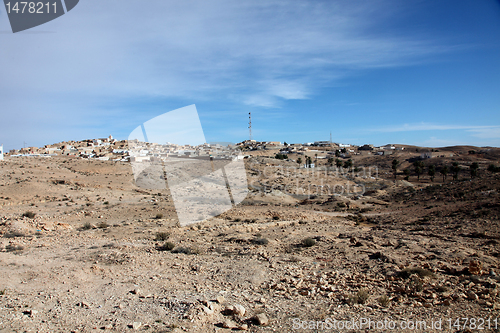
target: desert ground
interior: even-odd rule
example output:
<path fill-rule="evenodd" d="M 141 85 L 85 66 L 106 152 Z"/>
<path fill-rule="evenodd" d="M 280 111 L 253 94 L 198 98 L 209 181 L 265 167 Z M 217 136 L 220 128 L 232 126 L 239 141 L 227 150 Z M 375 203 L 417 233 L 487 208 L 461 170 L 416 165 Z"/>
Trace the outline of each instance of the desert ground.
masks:
<path fill-rule="evenodd" d="M 328 328 L 327 323 L 393 320 L 396 328 L 356 327 L 348 331 L 462 331 L 500 331 L 500 173 L 486 171 L 490 163 L 499 165 L 500 151 L 494 148 L 482 153 L 470 154 L 471 147 L 454 147 L 439 149 L 454 154 L 424 160 L 425 165 L 435 164 L 437 168 L 457 162 L 461 168 L 457 179 L 437 173 L 432 182 L 426 171 L 418 178 L 413 172 L 406 181 L 402 172 L 420 155 L 412 146 L 405 151 L 389 156 L 352 156 L 357 172 L 336 169 L 324 160 L 316 163 L 315 169 L 297 169 L 297 162 L 275 159 L 272 152 L 250 152 L 245 162 L 250 191 L 245 200 L 226 212 L 202 222 L 180 227 L 169 190 L 149 190 L 136 186 L 130 164 L 126 162 L 88 160 L 71 157 L 7 157 L 0 164 L 0 332 L 230 332 L 238 329 L 256 332 L 297 332 L 346 331 L 345 327 Z M 471 178 L 468 167 L 474 162 L 479 164 L 478 176 Z M 395 181 L 390 164 L 395 158 L 400 161 Z M 417 321 L 425 321 L 428 327 L 408 327 Z M 429 328 L 440 319 L 441 329 Z"/>

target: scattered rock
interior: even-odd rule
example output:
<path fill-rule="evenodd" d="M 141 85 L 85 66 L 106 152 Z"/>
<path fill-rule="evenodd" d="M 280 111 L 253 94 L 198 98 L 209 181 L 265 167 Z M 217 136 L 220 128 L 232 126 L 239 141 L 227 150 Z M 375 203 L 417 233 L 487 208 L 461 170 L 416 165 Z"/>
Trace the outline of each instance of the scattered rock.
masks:
<path fill-rule="evenodd" d="M 239 325 L 238 328 L 240 330 L 248 330 L 248 325 L 246 324 L 241 324 L 243 325 Z"/>
<path fill-rule="evenodd" d="M 468 291 L 466 296 L 468 297 L 466 298 L 472 301 L 474 301 L 478 300 L 478 296 L 472 291 Z"/>
<path fill-rule="evenodd" d="M 262 326 L 266 326 L 269 324 L 269 320 L 266 315 L 265 313 L 260 313 L 251 318 L 256 324 Z"/>
<path fill-rule="evenodd" d="M 226 328 L 232 329 L 237 328 L 238 328 L 238 325 L 233 321 L 229 319 L 226 319 L 222 324 L 223 327 Z"/>
<path fill-rule="evenodd" d="M 246 311 L 244 307 L 242 305 L 238 304 L 237 303 L 234 307 L 234 314 L 238 315 L 239 316 L 243 317 Z"/>

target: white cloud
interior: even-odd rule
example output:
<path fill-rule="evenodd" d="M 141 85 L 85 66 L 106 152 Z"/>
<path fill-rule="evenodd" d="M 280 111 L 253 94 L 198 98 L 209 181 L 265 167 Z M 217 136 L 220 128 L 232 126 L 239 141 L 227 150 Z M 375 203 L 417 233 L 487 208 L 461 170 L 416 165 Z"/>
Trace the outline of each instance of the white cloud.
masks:
<path fill-rule="evenodd" d="M 423 131 L 436 131 L 459 130 L 467 130 L 468 132 L 479 133 L 492 134 L 496 133 L 500 130 L 500 126 L 484 126 L 462 125 L 438 124 L 427 123 L 421 122 L 423 123 L 408 124 L 404 124 L 392 126 L 375 128 L 370 130 L 377 132 L 400 132 Z M 478 134 L 474 136 L 480 137 Z"/>
<path fill-rule="evenodd" d="M 487 126 L 480 128 L 476 128 L 467 130 L 467 132 L 471 133 L 471 136 L 483 139 L 500 139 L 500 126 L 490 126 L 486 127 Z M 497 145 L 500 143 L 499 141 Z"/>
<path fill-rule="evenodd" d="M 389 4 L 380 1 L 351 4 L 344 2 L 300 2 L 289 0 L 252 1 L 244 2 L 221 0 L 206 1 L 196 0 L 178 2 L 174 1 L 153 0 L 149 2 L 88 0 L 80 3 L 70 13 L 39 28 L 56 30 L 55 34 L 27 34 L 3 35 L 0 62 L 12 64 L 0 68 L 1 90 L 13 92 L 20 89 L 45 93 L 72 92 L 114 96 L 155 96 L 198 98 L 212 98 L 214 93 L 238 93 L 245 104 L 274 107 L 283 99 L 306 99 L 318 87 L 353 70 L 370 68 L 400 66 L 411 63 L 429 55 L 448 51 L 448 47 L 438 42 L 371 33 L 369 28 L 387 17 L 386 10 Z"/>

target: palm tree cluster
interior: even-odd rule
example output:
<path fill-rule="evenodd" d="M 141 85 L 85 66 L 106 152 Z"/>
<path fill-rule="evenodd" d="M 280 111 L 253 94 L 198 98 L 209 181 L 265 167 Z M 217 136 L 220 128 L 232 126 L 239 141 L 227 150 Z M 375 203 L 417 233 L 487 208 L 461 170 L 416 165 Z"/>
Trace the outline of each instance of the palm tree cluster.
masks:
<path fill-rule="evenodd" d="M 413 164 L 413 171 L 417 176 L 417 180 L 420 181 L 420 177 L 424 172 L 427 167 L 427 173 L 429 176 L 432 183 L 436 177 L 437 167 L 434 165 L 429 165 L 426 167 L 425 163 L 421 160 L 416 160 Z M 443 182 L 445 182 L 449 174 L 451 174 L 454 180 L 458 180 L 459 173 L 462 169 L 458 162 L 453 162 L 451 166 L 445 165 L 439 168 L 439 172 L 442 176 Z M 469 165 L 470 178 L 478 177 L 479 164 L 476 162 L 474 162 Z M 395 159 L 392 162 L 392 168 L 395 180 L 397 177 L 397 172 L 401 162 Z M 489 171 L 493 173 L 500 172 L 500 167 L 495 166 L 494 164 L 490 164 L 487 169 Z M 411 169 L 409 168 L 403 169 L 404 179 L 408 181 L 411 174 Z"/>

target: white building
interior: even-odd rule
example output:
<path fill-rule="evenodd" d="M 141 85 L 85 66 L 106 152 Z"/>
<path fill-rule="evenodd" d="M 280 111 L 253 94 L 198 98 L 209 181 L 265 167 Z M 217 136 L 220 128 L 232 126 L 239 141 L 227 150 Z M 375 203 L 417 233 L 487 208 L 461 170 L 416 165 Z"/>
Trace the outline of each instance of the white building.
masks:
<path fill-rule="evenodd" d="M 3 160 L 4 159 L 3 154 L 3 145 L 0 145 L 0 160 Z"/>

